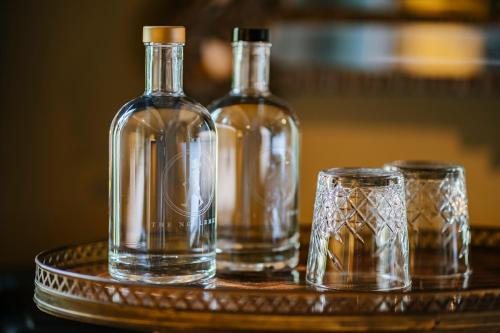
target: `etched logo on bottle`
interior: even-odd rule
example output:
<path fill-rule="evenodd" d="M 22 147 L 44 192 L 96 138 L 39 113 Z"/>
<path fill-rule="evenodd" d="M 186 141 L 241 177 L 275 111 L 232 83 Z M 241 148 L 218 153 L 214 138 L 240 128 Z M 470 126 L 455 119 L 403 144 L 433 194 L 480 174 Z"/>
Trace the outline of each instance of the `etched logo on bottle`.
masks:
<path fill-rule="evenodd" d="M 212 206 L 215 194 L 215 176 L 214 157 L 209 150 L 198 149 L 191 153 L 180 152 L 168 160 L 163 176 L 163 183 L 165 187 L 165 201 L 169 208 L 178 214 L 188 217 L 201 216 L 207 212 Z"/>
<path fill-rule="evenodd" d="M 256 179 L 252 195 L 264 205 L 273 205 L 277 206 L 293 204 L 296 198 L 297 178 L 296 180 L 295 169 L 296 167 L 292 152 L 288 149 L 280 154 L 273 153 L 272 149 L 263 149 L 260 153 L 260 164 L 253 175 Z"/>

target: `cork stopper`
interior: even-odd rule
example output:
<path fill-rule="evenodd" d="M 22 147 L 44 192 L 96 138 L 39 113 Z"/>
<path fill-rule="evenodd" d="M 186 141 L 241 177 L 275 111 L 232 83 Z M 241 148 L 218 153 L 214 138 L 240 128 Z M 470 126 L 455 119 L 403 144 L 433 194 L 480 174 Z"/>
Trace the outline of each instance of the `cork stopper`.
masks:
<path fill-rule="evenodd" d="M 143 26 L 143 43 L 166 43 L 185 44 L 185 27 L 181 26 Z"/>

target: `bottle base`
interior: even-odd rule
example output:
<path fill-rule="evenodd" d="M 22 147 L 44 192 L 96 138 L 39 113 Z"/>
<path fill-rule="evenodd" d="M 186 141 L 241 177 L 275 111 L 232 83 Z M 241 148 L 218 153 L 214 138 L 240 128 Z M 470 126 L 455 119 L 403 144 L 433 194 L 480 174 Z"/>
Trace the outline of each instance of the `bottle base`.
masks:
<path fill-rule="evenodd" d="M 416 289 L 464 289 L 468 287 L 470 282 L 470 277 L 472 273 L 470 269 L 462 273 L 459 273 L 443 275 L 412 275 L 413 287 Z"/>
<path fill-rule="evenodd" d="M 270 252 L 268 251 L 264 252 L 243 250 L 237 251 L 219 251 L 217 255 L 217 270 L 223 273 L 240 272 L 254 272 L 277 271 L 293 270 L 298 264 L 299 258 L 298 244 L 293 244 L 293 245 L 285 249 Z"/>
<path fill-rule="evenodd" d="M 326 273 L 321 277 L 313 276 L 309 274 L 306 275 L 306 283 L 320 290 L 356 291 L 408 291 L 411 287 L 411 280 L 384 274 L 356 274 L 356 275 L 337 273 Z"/>
<path fill-rule="evenodd" d="M 110 254 L 108 270 L 112 278 L 123 281 L 129 281 L 153 284 L 180 284 L 197 283 L 204 284 L 214 277 L 216 272 L 215 255 L 203 255 L 189 256 L 185 255 L 181 256 L 150 255 Z"/>

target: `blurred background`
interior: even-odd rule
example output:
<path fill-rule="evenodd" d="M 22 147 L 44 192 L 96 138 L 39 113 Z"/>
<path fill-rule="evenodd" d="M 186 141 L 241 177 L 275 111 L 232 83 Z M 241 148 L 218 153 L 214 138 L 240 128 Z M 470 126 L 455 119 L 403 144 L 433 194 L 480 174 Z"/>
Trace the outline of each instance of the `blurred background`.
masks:
<path fill-rule="evenodd" d="M 141 41 L 142 25 L 185 25 L 187 29 L 184 81 L 186 93 L 205 104 L 226 93 L 230 87 L 231 65 L 230 31 L 232 27 L 270 27 L 273 44 L 271 82 L 273 92 L 289 101 L 300 118 L 302 133 L 300 219 L 305 225 L 311 222 L 317 172 L 321 169 L 336 166 L 377 166 L 396 159 L 437 159 L 458 162 L 466 166 L 471 225 L 500 226 L 498 214 L 500 179 L 500 0 L 292 0 L 240 1 L 232 0 L 190 1 L 144 0 L 6 1 L 0 2 L 0 120 L 2 181 L 0 207 L 0 272 L 25 272 L 31 281 L 34 255 L 41 250 L 71 243 L 107 238 L 108 131 L 111 120 L 121 105 L 142 93 L 144 86 L 144 49 Z M 10 274 L 0 276 L 2 287 L 14 283 Z"/>
<path fill-rule="evenodd" d="M 144 49 L 141 41 L 142 25 L 185 25 L 187 29 L 184 82 L 186 93 L 205 104 L 226 93 L 230 87 L 231 63 L 230 31 L 233 26 L 264 26 L 270 28 L 273 45 L 271 83 L 273 92 L 289 101 L 300 117 L 302 133 L 300 220 L 307 225 L 311 220 L 317 173 L 320 169 L 335 166 L 379 166 L 394 159 L 434 159 L 449 160 L 464 164 L 467 171 L 471 221 L 473 225 L 500 225 L 497 213 L 498 197 L 495 193 L 500 184 L 500 2 L 473 0 L 377 0 L 333 1 L 329 0 L 237 1 L 224 0 L 206 1 L 61 1 L 3 1 L 0 8 L 1 40 L 1 148 L 2 163 L 0 261 L 2 267 L 32 267 L 33 255 L 46 248 L 107 237 L 108 130 L 111 120 L 122 104 L 142 93 L 144 86 Z"/>

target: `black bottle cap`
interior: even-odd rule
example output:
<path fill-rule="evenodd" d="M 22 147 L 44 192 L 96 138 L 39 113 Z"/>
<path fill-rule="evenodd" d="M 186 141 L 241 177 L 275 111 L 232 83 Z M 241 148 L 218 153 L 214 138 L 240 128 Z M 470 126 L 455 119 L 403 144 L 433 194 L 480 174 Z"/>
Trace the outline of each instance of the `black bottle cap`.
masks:
<path fill-rule="evenodd" d="M 235 42 L 241 41 L 252 42 L 269 42 L 269 30 L 260 28 L 239 28 L 237 27 L 233 29 L 232 41 Z"/>

